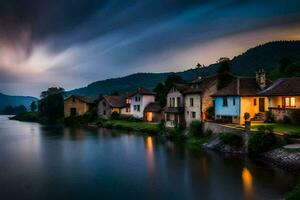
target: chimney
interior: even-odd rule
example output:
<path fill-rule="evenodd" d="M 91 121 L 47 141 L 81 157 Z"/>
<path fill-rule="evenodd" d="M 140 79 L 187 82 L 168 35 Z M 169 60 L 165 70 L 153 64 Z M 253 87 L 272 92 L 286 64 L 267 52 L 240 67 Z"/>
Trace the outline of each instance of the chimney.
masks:
<path fill-rule="evenodd" d="M 264 89 L 266 86 L 266 75 L 264 69 L 258 69 L 258 71 L 256 73 L 256 81 L 260 88 L 260 89 Z"/>

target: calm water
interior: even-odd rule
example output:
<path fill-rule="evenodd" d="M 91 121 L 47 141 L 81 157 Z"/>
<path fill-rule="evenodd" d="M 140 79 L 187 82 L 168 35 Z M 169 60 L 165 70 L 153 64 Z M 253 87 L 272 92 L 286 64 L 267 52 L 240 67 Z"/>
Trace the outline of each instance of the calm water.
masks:
<path fill-rule="evenodd" d="M 223 199 L 280 199 L 286 191 L 290 190 L 297 180 L 296 176 L 247 159 L 227 156 L 211 152 L 201 152 L 189 149 L 171 142 L 162 143 L 158 139 L 148 136 L 142 136 L 101 129 L 77 129 L 73 130 L 61 127 L 48 127 L 33 123 L 27 123 L 7 120 L 7 116 L 0 116 L 0 199 L 104 199 Z"/>

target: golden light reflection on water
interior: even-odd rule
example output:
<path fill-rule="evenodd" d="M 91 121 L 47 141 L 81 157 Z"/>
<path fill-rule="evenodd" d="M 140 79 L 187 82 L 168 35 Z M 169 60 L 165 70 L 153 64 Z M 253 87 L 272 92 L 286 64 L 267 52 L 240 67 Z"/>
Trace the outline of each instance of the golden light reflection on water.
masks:
<path fill-rule="evenodd" d="M 148 167 L 151 172 L 153 172 L 154 168 L 154 163 L 155 165 L 154 160 L 153 145 L 153 138 L 150 136 L 148 136 L 146 140 L 146 145 L 147 159 Z"/>
<path fill-rule="evenodd" d="M 248 168 L 244 167 L 242 173 L 242 177 L 244 192 L 245 199 L 252 199 L 253 195 L 253 180 L 252 175 Z"/>

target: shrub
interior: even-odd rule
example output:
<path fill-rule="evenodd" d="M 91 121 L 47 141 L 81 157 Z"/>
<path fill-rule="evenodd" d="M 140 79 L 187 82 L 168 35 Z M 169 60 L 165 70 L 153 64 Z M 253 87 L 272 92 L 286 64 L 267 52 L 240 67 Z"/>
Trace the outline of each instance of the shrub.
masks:
<path fill-rule="evenodd" d="M 300 121 L 300 110 L 294 110 L 291 114 L 291 116 L 293 120 L 293 122 L 298 123 L 299 125 Z"/>
<path fill-rule="evenodd" d="M 224 133 L 220 135 L 220 140 L 225 144 L 235 147 L 242 147 L 243 145 L 243 140 L 242 136 L 236 134 L 228 133 Z"/>
<path fill-rule="evenodd" d="M 163 119 L 159 122 L 158 126 L 160 131 L 166 130 L 165 129 L 165 120 Z"/>
<path fill-rule="evenodd" d="M 215 114 L 215 108 L 212 106 L 210 107 L 206 110 L 206 115 L 207 119 L 213 119 Z"/>
<path fill-rule="evenodd" d="M 251 134 L 248 143 L 248 149 L 249 153 L 253 153 L 254 154 L 258 153 L 262 153 L 270 150 L 278 145 L 278 143 L 275 136 L 273 132 L 273 127 L 263 126 L 262 126 L 258 128 L 259 131 L 255 133 Z"/>
<path fill-rule="evenodd" d="M 290 124 L 291 123 L 291 119 L 287 116 L 285 116 L 284 115 L 283 120 L 282 122 L 286 124 Z"/>
<path fill-rule="evenodd" d="M 202 128 L 202 123 L 199 121 L 192 121 L 189 128 L 189 133 L 193 135 L 194 136 L 199 136 L 203 135 Z"/>
<path fill-rule="evenodd" d="M 248 121 L 250 119 L 250 115 L 247 111 L 246 113 L 245 111 L 244 116 L 245 121 Z"/>
<path fill-rule="evenodd" d="M 111 119 L 115 120 L 120 119 L 120 114 L 118 112 L 114 111 L 113 113 L 112 111 L 111 118 Z"/>
<path fill-rule="evenodd" d="M 286 200 L 298 200 L 300 197 L 300 184 L 296 185 L 298 186 L 295 186 L 293 190 L 286 195 Z"/>
<path fill-rule="evenodd" d="M 275 121 L 275 119 L 273 113 L 271 111 L 267 111 L 269 112 L 266 112 L 266 118 L 265 122 L 270 123 L 276 122 Z"/>

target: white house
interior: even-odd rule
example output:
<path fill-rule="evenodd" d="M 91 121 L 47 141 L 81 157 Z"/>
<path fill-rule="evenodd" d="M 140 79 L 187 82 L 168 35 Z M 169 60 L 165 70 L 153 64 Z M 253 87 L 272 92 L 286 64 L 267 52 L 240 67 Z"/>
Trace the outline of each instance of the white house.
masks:
<path fill-rule="evenodd" d="M 146 89 L 142 88 L 140 88 L 131 95 L 131 101 L 130 110 L 133 117 L 138 118 L 143 118 L 144 110 L 146 106 L 150 103 L 156 102 L 155 101 L 155 93 Z"/>

